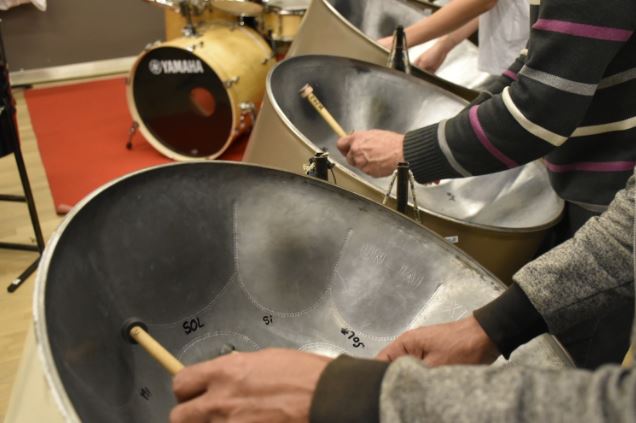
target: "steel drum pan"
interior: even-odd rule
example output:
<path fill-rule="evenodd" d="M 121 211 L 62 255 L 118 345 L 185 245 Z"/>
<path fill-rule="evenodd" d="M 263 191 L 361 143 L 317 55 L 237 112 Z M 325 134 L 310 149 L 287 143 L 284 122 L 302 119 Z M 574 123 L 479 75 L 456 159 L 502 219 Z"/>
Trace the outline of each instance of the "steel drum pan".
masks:
<path fill-rule="evenodd" d="M 466 105 L 465 101 L 430 83 L 387 68 L 355 60 L 329 56 L 302 56 L 288 59 L 274 67 L 267 80 L 266 87 L 267 94 L 244 156 L 244 161 L 282 168 L 300 173 L 310 157 L 325 147 L 330 153 L 330 159 L 336 163 L 334 169 L 337 185 L 381 202 L 389 186 L 389 178 L 375 179 L 348 165 L 336 147 L 337 137 L 306 100 L 299 96 L 298 90 L 308 82 L 312 85 L 318 98 L 346 131 L 363 130 L 375 128 L 404 132 L 454 116 Z M 547 229 L 557 223 L 563 208 L 563 203 L 551 188 L 544 165 L 537 162 L 503 172 L 483 176 L 442 181 L 439 185 L 416 187 L 416 195 L 425 225 L 445 237 L 451 237 L 458 246 L 503 280 L 509 281 L 513 273 L 532 258 Z"/>
<path fill-rule="evenodd" d="M 308 10 L 301 26 L 288 53 L 289 57 L 307 54 L 322 54 L 348 57 L 382 65 L 386 64 L 388 57 L 388 51 L 379 45 L 375 40 L 392 34 L 397 25 L 407 26 L 432 13 L 436 6 L 420 4 L 403 0 L 314 0 Z M 488 81 L 489 75 L 477 69 L 477 47 L 468 41 L 462 41 L 449 55 L 438 71 L 437 75 L 462 87 L 476 88 Z M 421 77 L 428 78 L 431 74 L 415 69 L 414 73 Z M 415 59 L 423 50 L 418 47 L 416 51 L 410 53 L 411 59 Z"/>
<path fill-rule="evenodd" d="M 67 419 L 94 422 L 133 421 L 165 421 L 174 402 L 170 377 L 137 346 L 124 341 L 120 333 L 122 322 L 133 316 L 145 322 L 153 336 L 187 365 L 216 357 L 225 347 L 247 352 L 270 346 L 293 348 L 330 355 L 345 353 L 371 358 L 394 337 L 411 327 L 457 319 L 497 296 L 504 289 L 500 282 L 459 250 L 406 217 L 345 190 L 316 179 L 252 165 L 218 162 L 197 162 L 166 165 L 132 174 L 98 190 L 72 210 L 48 243 L 38 274 L 34 307 L 37 344 L 52 391 Z M 541 367 L 562 367 L 572 364 L 561 348 L 550 336 L 535 339 L 513 354 L 511 361 Z"/>

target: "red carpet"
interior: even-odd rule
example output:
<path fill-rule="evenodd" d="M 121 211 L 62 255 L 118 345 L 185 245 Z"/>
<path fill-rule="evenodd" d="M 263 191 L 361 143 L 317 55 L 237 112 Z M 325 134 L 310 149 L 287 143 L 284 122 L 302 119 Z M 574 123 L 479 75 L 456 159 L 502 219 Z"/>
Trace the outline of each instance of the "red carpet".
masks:
<path fill-rule="evenodd" d="M 133 139 L 133 150 L 125 148 L 132 119 L 128 110 L 124 77 L 57 87 L 26 90 L 26 100 L 41 155 L 57 212 L 63 214 L 85 196 L 103 184 L 130 172 L 171 161 L 160 154 L 137 132 Z M 241 160 L 247 141 L 247 137 L 240 137 L 219 160 Z"/>

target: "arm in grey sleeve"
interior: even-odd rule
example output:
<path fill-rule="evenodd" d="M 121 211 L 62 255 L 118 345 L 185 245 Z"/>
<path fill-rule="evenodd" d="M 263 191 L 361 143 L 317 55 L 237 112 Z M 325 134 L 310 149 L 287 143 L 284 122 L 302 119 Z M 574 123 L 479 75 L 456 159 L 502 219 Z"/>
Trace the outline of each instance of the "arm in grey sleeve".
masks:
<path fill-rule="evenodd" d="M 526 294 L 528 298 L 544 319 L 551 333 L 558 334 L 575 324 L 596 315 L 600 315 L 613 308 L 626 305 L 633 306 L 634 296 L 634 260 L 633 256 L 635 179 L 632 175 L 627 184 L 627 188 L 618 193 L 607 211 L 599 217 L 591 219 L 577 232 L 573 238 L 523 267 L 513 278 Z"/>
<path fill-rule="evenodd" d="M 380 402 L 380 423 L 413 422 L 459 423 L 468 422 L 591 422 L 633 422 L 636 415 L 636 374 L 633 369 L 626 369 L 615 366 L 605 366 L 594 372 L 572 369 L 556 370 L 516 367 L 510 365 L 498 367 L 472 366 L 450 366 L 428 369 L 414 358 L 406 357 L 398 360 L 389 366 L 382 383 Z"/>
<path fill-rule="evenodd" d="M 564 422 L 633 422 L 636 415 L 636 368 L 625 369 L 615 366 L 605 366 L 593 372 L 573 369 L 553 370 L 508 366 L 494 367 L 472 366 L 451 366 L 429 369 L 413 358 L 402 358 L 389 365 L 382 382 L 380 401 L 380 421 L 388 423 L 426 421 L 463 423 L 476 421 L 511 422 L 559 421 Z M 634 193 L 634 176 L 626 189 L 618 193 L 607 212 L 585 225 L 572 240 L 527 265 L 514 278 L 544 318 L 552 331 L 557 332 L 621 302 L 633 302 L 634 290 L 633 281 Z"/>

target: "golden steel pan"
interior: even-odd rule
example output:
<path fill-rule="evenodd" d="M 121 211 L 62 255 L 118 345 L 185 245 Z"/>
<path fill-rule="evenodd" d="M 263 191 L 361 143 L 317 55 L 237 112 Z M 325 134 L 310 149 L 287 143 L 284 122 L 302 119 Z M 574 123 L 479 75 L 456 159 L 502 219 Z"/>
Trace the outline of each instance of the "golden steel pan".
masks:
<path fill-rule="evenodd" d="M 414 221 L 355 194 L 316 179 L 253 165 L 218 162 L 175 163 L 141 171 L 104 186 L 74 208 L 49 241 L 38 272 L 34 306 L 37 345 L 51 390 L 68 420 L 91 422 L 164 422 L 175 402 L 171 389 L 171 377 L 138 346 L 124 341 L 119 330 L 130 316 L 142 320 L 155 338 L 186 365 L 213 358 L 229 347 L 244 352 L 272 346 L 301 349 L 333 356 L 344 352 L 370 358 L 404 330 L 422 325 L 455 320 L 496 297 L 504 288 L 502 284 L 465 254 Z M 511 355 L 511 363 L 554 368 L 572 364 L 560 346 L 548 335 L 535 339 Z"/>
<path fill-rule="evenodd" d="M 309 54 L 321 54 L 347 57 L 382 65 L 386 64 L 389 52 L 375 41 L 382 37 L 391 35 L 397 25 L 407 26 L 432 13 L 436 6 L 398 0 L 313 0 L 304 18 L 301 26 L 288 53 L 288 57 Z M 437 73 L 438 76 L 462 87 L 475 88 L 486 82 L 490 75 L 477 69 L 477 47 L 468 41 L 464 41 L 453 50 Z M 427 72 L 415 70 L 418 75 L 426 78 Z M 412 53 L 411 60 L 416 57 Z"/>
<path fill-rule="evenodd" d="M 283 61 L 274 68 L 267 79 L 265 99 L 244 156 L 244 161 L 282 168 L 299 173 L 303 172 L 303 163 L 324 147 L 331 153 L 330 158 L 336 162 L 335 172 L 338 185 L 381 202 L 388 187 L 388 178 L 375 179 L 348 165 L 335 146 L 337 137 L 307 102 L 298 95 L 298 90 L 306 83 L 310 83 L 321 101 L 347 131 L 377 128 L 403 132 L 437 122 L 453 116 L 467 104 L 464 100 L 426 81 L 374 64 L 333 56 L 300 56 Z M 418 186 L 416 198 L 424 215 L 424 224 L 443 236 L 458 240 L 457 245 L 507 283 L 513 273 L 532 258 L 547 229 L 557 223 L 563 208 L 563 202 L 551 188 L 546 170 L 541 163 L 532 163 L 515 169 L 484 176 L 443 181 L 438 186 Z"/>

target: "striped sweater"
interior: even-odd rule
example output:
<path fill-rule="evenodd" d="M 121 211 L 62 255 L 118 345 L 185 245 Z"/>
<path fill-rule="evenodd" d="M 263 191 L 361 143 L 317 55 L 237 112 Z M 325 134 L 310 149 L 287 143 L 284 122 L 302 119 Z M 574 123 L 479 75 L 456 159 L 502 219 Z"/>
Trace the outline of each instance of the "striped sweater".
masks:
<path fill-rule="evenodd" d="M 451 119 L 407 133 L 404 142 L 404 154 L 419 182 L 491 173 L 518 166 L 544 156 L 554 190 L 564 199 L 595 211 L 603 208 L 625 184 L 636 164 L 636 35 L 636 0 L 608 0 L 601 2 L 586 0 L 531 0 L 530 20 L 531 30 L 527 48 L 515 62 L 496 82 L 491 97 L 470 107 Z"/>

